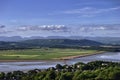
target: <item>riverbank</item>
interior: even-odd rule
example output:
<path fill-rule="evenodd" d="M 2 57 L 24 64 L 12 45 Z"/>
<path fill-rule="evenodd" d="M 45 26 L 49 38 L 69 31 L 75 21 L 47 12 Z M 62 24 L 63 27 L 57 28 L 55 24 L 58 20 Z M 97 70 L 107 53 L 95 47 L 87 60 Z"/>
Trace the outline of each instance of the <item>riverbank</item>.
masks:
<path fill-rule="evenodd" d="M 50 60 L 0 60 L 0 62 L 48 62 L 55 61 L 53 62 L 62 61 L 64 60 L 58 60 L 60 59 L 57 60 L 54 59 Z"/>
<path fill-rule="evenodd" d="M 71 56 L 59 58 L 55 58 L 58 60 L 68 60 L 77 58 L 89 56 L 100 54 L 107 52 L 105 51 L 101 51 L 91 54 L 87 54 L 81 55 Z"/>

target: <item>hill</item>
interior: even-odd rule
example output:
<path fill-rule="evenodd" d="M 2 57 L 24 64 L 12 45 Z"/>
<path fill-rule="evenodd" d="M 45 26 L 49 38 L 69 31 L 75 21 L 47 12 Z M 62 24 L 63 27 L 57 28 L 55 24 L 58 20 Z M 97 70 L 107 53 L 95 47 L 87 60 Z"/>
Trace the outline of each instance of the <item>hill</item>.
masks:
<path fill-rule="evenodd" d="M 120 37 L 91 37 L 77 36 L 66 36 L 68 37 L 62 36 L 50 36 L 46 37 L 38 36 L 24 37 L 24 38 L 20 36 L 14 36 L 8 37 L 4 36 L 0 36 L 0 41 L 13 42 L 18 42 L 27 40 L 40 39 L 66 39 L 77 40 L 86 39 L 95 41 L 100 42 L 106 44 L 116 45 L 120 45 Z"/>
<path fill-rule="evenodd" d="M 104 45 L 102 43 L 90 40 L 85 39 L 79 40 L 64 39 L 31 39 L 33 40 L 28 40 L 17 42 L 8 42 L 0 41 L 0 49 L 4 49 L 19 48 L 35 48 L 38 47 L 36 48 L 43 47 L 72 47 L 87 46 L 97 46 Z"/>
<path fill-rule="evenodd" d="M 28 40 L 20 42 L 23 44 L 29 44 L 39 46 L 52 46 L 59 45 L 72 46 L 98 46 L 102 45 L 102 43 L 90 40 L 85 39 L 79 40 L 63 39 L 34 39 L 32 40 Z"/>

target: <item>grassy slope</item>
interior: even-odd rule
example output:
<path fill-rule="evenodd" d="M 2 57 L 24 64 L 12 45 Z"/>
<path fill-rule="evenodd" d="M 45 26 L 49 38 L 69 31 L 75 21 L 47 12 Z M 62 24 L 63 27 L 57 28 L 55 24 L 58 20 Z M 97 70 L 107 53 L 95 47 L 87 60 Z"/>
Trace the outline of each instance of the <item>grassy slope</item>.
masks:
<path fill-rule="evenodd" d="M 99 51 L 93 50 L 87 50 L 73 49 L 59 49 L 53 48 L 55 49 L 34 49 L 20 50 L 10 50 L 0 51 L 0 60 L 45 60 L 54 59 L 58 59 L 56 58 L 60 59 L 64 57 L 73 56 L 81 55 L 92 54 L 97 52 Z"/>

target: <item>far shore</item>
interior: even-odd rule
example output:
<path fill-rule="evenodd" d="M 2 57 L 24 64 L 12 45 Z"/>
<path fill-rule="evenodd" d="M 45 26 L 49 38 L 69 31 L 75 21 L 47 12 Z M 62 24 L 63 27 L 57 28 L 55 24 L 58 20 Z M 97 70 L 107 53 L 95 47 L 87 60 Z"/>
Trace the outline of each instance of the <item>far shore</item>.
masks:
<path fill-rule="evenodd" d="M 87 54 L 81 55 L 71 56 L 59 58 L 55 58 L 58 60 L 68 60 L 77 58 L 89 56 L 94 55 L 105 53 L 107 51 L 101 51 L 91 54 Z"/>
<path fill-rule="evenodd" d="M 46 60 L 48 59 L 44 60 L 0 60 L 0 62 L 35 62 L 48 61 L 46 62 L 53 61 L 61 61 L 73 59 L 83 57 L 94 55 L 105 53 L 105 51 L 101 51 L 91 54 L 78 55 L 74 56 L 63 57 L 59 58 L 50 59 Z"/>

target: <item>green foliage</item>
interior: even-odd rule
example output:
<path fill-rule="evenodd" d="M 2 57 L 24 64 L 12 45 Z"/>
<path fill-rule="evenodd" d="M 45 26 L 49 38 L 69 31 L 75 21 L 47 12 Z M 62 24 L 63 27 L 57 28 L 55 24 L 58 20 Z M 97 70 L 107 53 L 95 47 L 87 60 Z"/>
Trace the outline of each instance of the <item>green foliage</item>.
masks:
<path fill-rule="evenodd" d="M 80 62 L 73 65 L 66 65 L 66 67 L 64 67 L 58 64 L 57 66 L 56 64 L 56 68 L 51 70 L 51 69 L 42 70 L 34 69 L 36 70 L 31 70 L 26 73 L 25 73 L 21 71 L 17 71 L 5 73 L 0 73 L 0 80 L 120 80 L 120 63 L 111 62 L 97 61 L 93 61 L 95 62 L 90 62 L 86 64 L 82 63 L 80 63 Z M 74 65 L 83 65 L 79 67 L 87 66 L 86 65 L 90 67 L 93 67 L 91 68 L 84 69 L 80 68 L 75 68 Z M 61 67 L 63 68 L 58 68 Z M 105 65 L 107 66 L 104 66 Z"/>
<path fill-rule="evenodd" d="M 55 71 L 48 71 L 45 77 L 45 80 L 55 80 L 56 75 Z"/>
<path fill-rule="evenodd" d="M 58 64 L 56 65 L 56 69 L 62 69 L 64 67 L 62 65 Z"/>
<path fill-rule="evenodd" d="M 72 80 L 73 74 L 70 72 L 65 72 L 67 73 L 62 73 L 59 79 L 60 80 Z"/>

